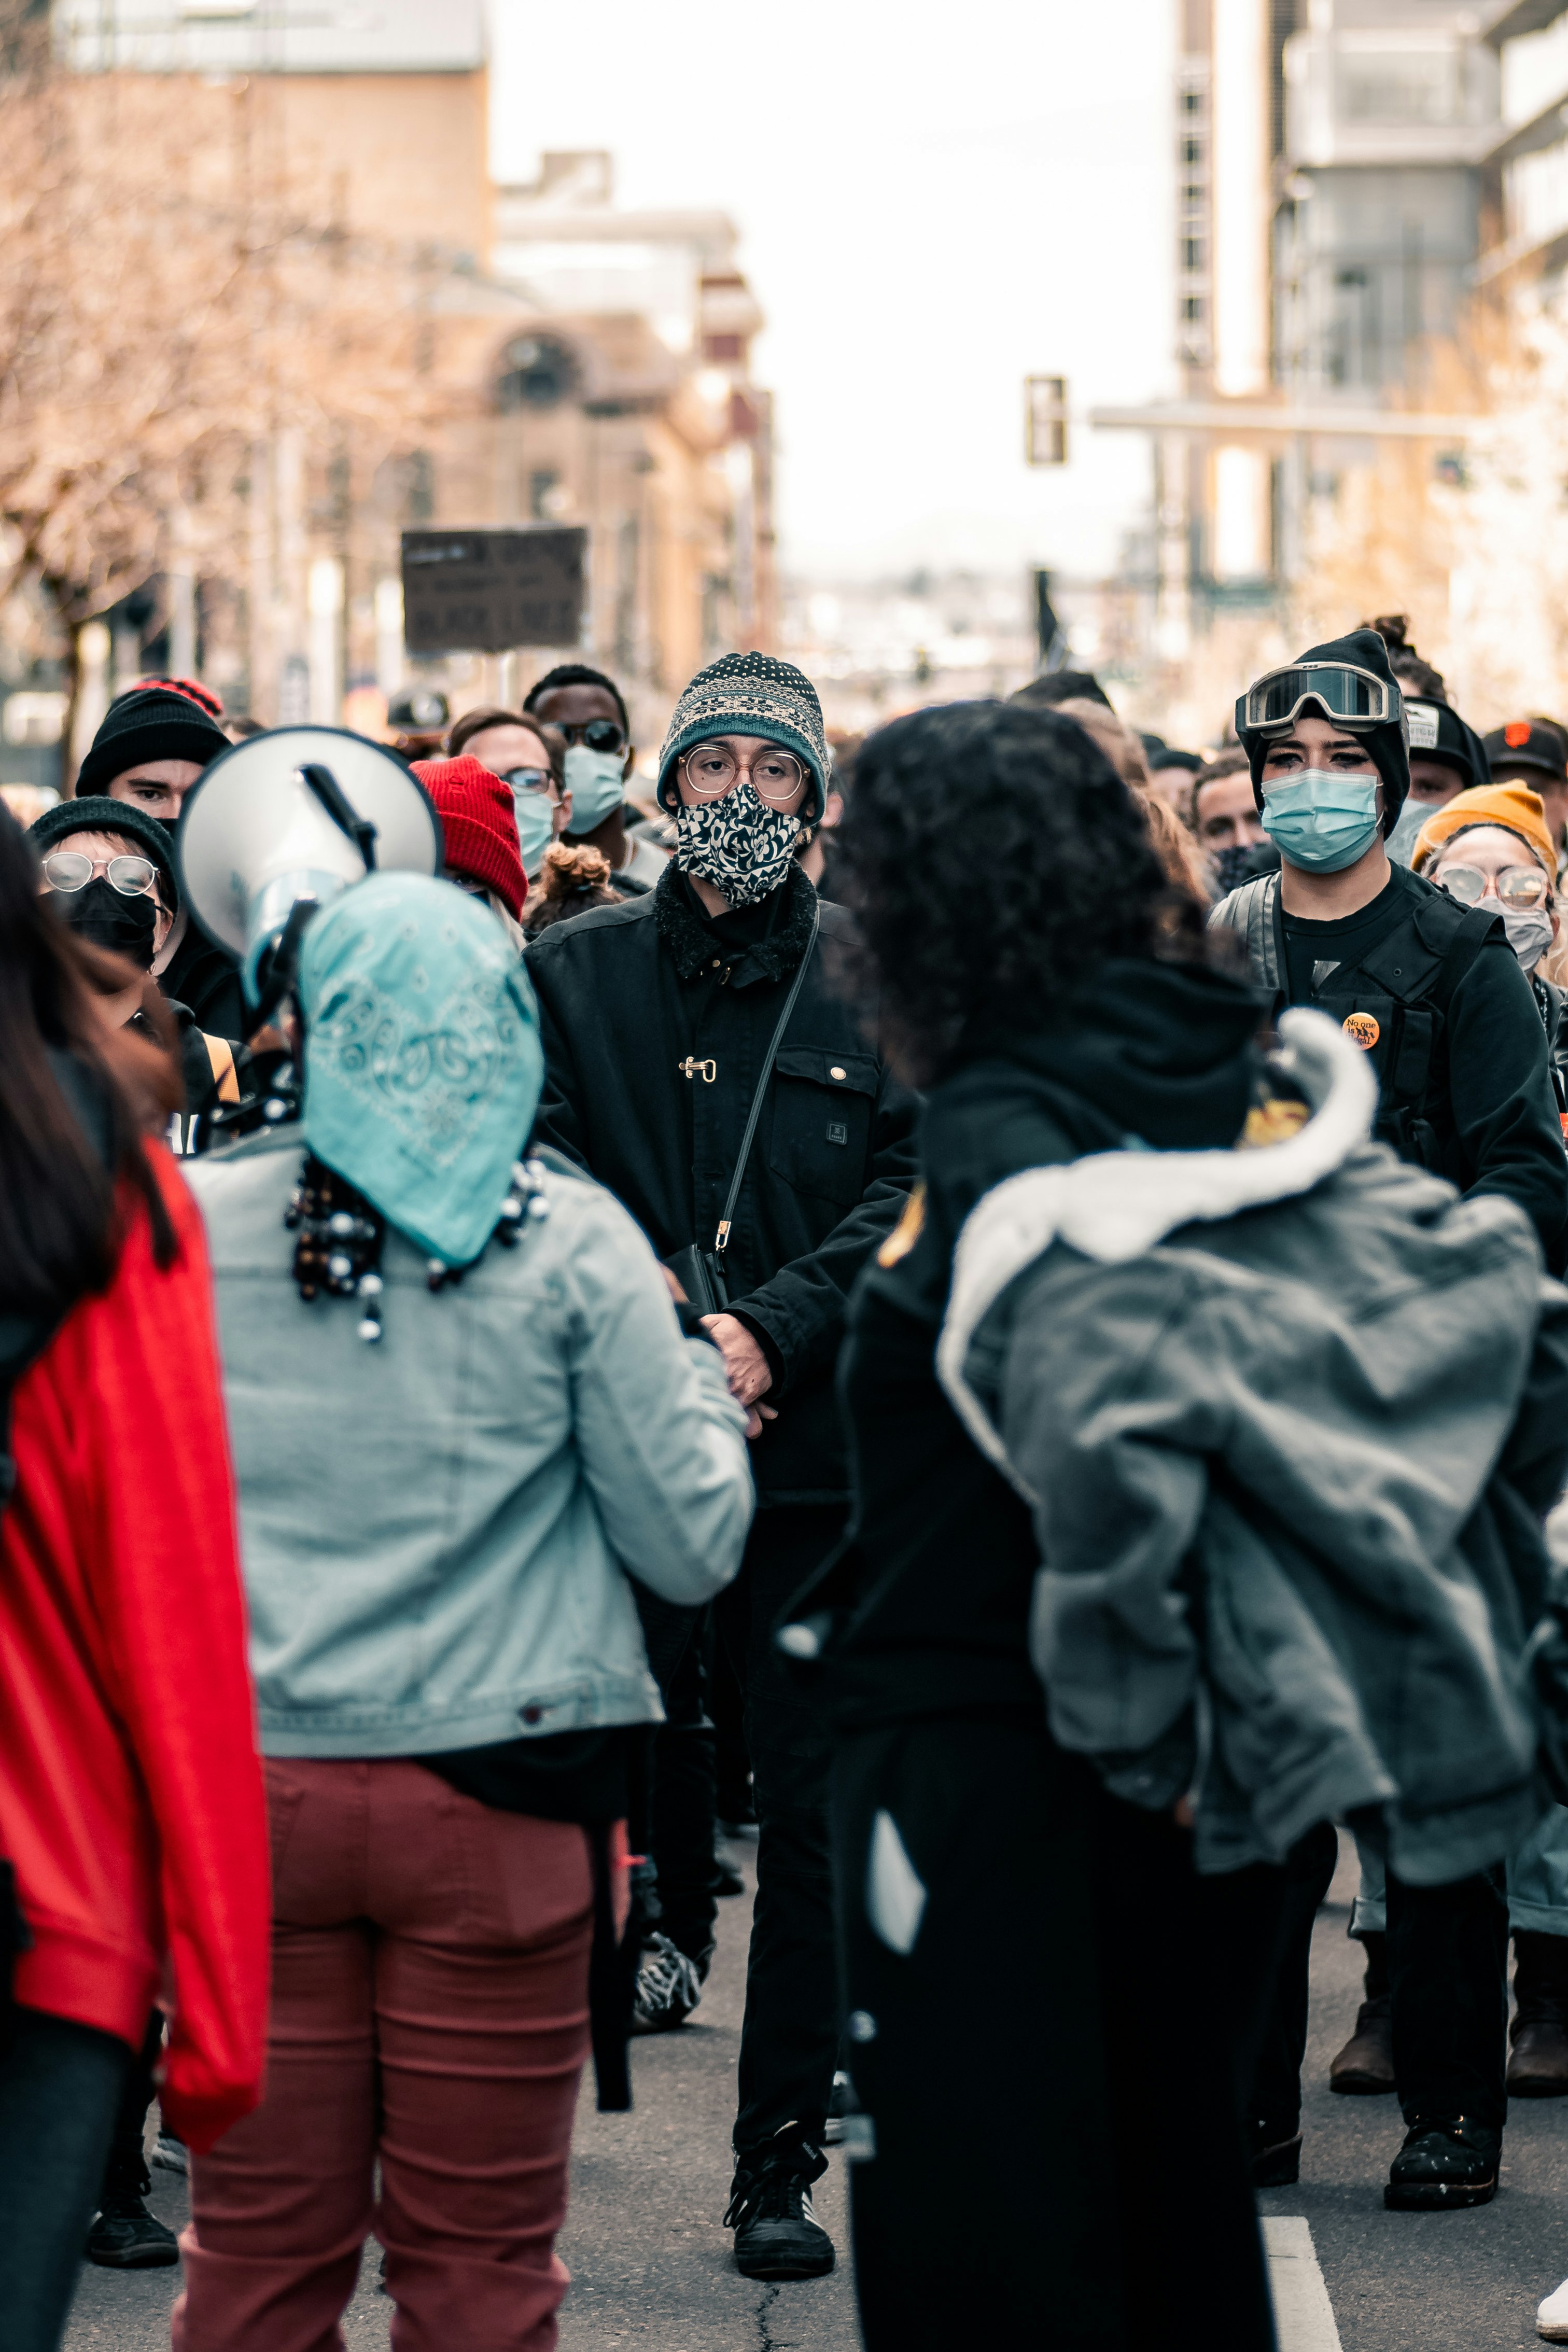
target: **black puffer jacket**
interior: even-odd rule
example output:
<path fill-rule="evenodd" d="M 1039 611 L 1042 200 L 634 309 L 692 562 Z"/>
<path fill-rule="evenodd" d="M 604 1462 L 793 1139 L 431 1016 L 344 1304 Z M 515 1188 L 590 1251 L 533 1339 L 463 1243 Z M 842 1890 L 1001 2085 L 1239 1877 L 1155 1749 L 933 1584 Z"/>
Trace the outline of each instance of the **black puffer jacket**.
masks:
<path fill-rule="evenodd" d="M 535 1137 L 586 1169 L 626 1206 L 662 1258 L 693 1243 L 710 1248 L 734 1170 L 752 1097 L 792 978 L 810 939 L 815 891 L 796 866 L 763 905 L 710 919 L 684 879 L 670 866 L 651 895 L 556 925 L 529 947 L 527 963 L 539 999 L 547 1069 Z M 844 909 L 822 904 L 820 937 L 783 1042 L 759 1123 L 728 1249 L 726 1269 L 732 1305 L 769 1355 L 778 1416 L 752 1448 L 752 1467 L 763 1502 L 840 1501 L 848 1494 L 847 1463 L 831 1383 L 848 1293 L 858 1273 L 897 1219 L 914 1178 L 916 1098 L 890 1076 L 864 1013 L 834 991 L 834 953 L 853 929 Z"/>

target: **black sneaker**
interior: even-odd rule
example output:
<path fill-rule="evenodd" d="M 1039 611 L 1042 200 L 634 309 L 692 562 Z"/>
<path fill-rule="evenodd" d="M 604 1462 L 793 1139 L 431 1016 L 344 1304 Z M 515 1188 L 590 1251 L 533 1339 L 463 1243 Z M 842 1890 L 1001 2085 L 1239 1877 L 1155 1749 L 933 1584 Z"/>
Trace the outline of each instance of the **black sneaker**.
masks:
<path fill-rule="evenodd" d="M 1463 2116 L 1420 2118 L 1412 2126 L 1392 2167 L 1384 2199 L 1386 2208 L 1403 2210 L 1429 2210 L 1471 2207 L 1490 2201 L 1497 2190 L 1501 2137 L 1500 2131 L 1477 2124 Z"/>
<path fill-rule="evenodd" d="M 731 1898 L 743 1895 L 746 1891 L 745 1880 L 722 1847 L 716 1843 L 713 1868 L 713 1891 L 719 1898 Z"/>
<path fill-rule="evenodd" d="M 824 2133 L 824 2147 L 842 2146 L 845 2138 L 845 2117 L 854 2111 L 853 2091 L 849 2074 L 843 2070 L 836 2070 L 834 2076 Z"/>
<path fill-rule="evenodd" d="M 179 2258 L 176 2235 L 150 2214 L 143 2200 L 152 2184 L 144 2167 L 141 2169 L 139 2189 L 135 2179 L 115 2181 L 103 2196 L 99 2210 L 89 2230 L 84 2251 L 87 2259 L 100 2266 L 137 2270 L 174 2265 Z"/>
<path fill-rule="evenodd" d="M 827 2159 L 819 2148 L 792 2135 L 794 2126 L 786 2126 L 773 2142 L 739 2159 L 724 2225 L 735 2230 L 735 2258 L 738 2270 L 745 2276 L 763 2279 L 794 2279 L 823 2275 L 834 2270 L 836 2255 L 832 2239 L 815 2217 L 809 2188 L 827 2169 Z"/>

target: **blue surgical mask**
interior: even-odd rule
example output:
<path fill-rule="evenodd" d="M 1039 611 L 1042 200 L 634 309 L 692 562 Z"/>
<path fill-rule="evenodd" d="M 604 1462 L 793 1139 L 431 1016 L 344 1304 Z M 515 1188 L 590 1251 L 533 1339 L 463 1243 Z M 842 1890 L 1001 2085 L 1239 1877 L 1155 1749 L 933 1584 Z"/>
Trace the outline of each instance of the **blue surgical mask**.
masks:
<path fill-rule="evenodd" d="M 1286 861 L 1307 872 L 1333 873 L 1345 869 L 1363 856 L 1377 835 L 1381 823 L 1376 805 L 1378 777 L 1308 770 L 1274 783 L 1265 781 L 1265 803 L 1260 822 Z"/>
<path fill-rule="evenodd" d="M 598 752 L 579 744 L 567 749 L 564 759 L 564 782 L 573 801 L 571 832 L 578 837 L 593 830 L 624 802 L 624 752 Z"/>
<path fill-rule="evenodd" d="M 513 796 L 521 860 L 525 874 L 531 877 L 540 869 L 544 854 L 554 835 L 554 804 L 547 793 L 531 789 L 513 786 Z"/>
<path fill-rule="evenodd" d="M 1387 853 L 1391 860 L 1407 867 L 1411 866 L 1415 842 L 1426 820 L 1434 812 L 1434 803 L 1415 801 L 1407 796 L 1393 831 L 1387 838 Z"/>

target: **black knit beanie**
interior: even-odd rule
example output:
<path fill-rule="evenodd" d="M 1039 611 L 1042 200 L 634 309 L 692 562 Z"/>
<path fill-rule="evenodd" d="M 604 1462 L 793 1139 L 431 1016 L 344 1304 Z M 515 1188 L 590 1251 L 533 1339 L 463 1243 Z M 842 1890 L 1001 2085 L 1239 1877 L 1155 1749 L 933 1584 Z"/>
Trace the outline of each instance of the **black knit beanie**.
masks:
<path fill-rule="evenodd" d="M 172 916 L 179 911 L 180 895 L 174 866 L 171 835 L 161 822 L 138 806 L 101 795 L 78 796 L 53 805 L 28 828 L 28 836 L 40 858 L 69 835 L 84 831 L 118 834 L 152 860 L 160 871 L 160 902 Z"/>
<path fill-rule="evenodd" d="M 1376 630 L 1359 629 L 1341 639 L 1313 646 L 1297 658 L 1300 663 L 1339 663 L 1370 671 L 1394 687 L 1395 718 L 1371 729 L 1357 728 L 1354 731 L 1365 743 L 1386 789 L 1383 829 L 1385 837 L 1392 833 L 1409 790 L 1410 776 L 1403 699 L 1390 667 L 1386 644 Z M 1256 804 L 1261 813 L 1263 806 L 1262 771 L 1272 737 L 1252 730 L 1238 730 L 1239 739 L 1248 756 Z"/>
<path fill-rule="evenodd" d="M 105 715 L 78 774 L 78 794 L 101 793 L 120 775 L 139 763 L 174 759 L 191 761 L 203 767 L 230 747 L 228 738 L 202 708 L 184 694 L 160 686 L 130 691 L 115 701 Z"/>

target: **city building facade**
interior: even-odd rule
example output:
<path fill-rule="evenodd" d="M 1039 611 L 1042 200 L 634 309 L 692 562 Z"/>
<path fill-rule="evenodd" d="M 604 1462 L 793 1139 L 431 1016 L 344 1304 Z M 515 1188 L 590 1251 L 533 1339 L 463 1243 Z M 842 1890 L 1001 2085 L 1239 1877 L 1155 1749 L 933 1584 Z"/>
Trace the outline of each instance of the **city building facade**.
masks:
<path fill-rule="evenodd" d="M 691 671 L 721 650 L 773 644 L 776 630 L 771 395 L 752 380 L 751 348 L 763 318 L 738 261 L 735 226 L 720 213 L 632 213 L 617 207 L 607 154 L 547 154 L 533 184 L 495 187 L 488 161 L 489 85 L 480 0 L 379 0 L 376 9 L 310 14 L 279 5 L 172 6 L 169 0 L 55 0 L 54 55 L 86 91 L 99 77 L 164 90 L 208 164 L 214 203 L 308 216 L 314 239 L 337 238 L 361 305 L 377 289 L 414 328 L 406 416 L 331 429 L 330 368 L 308 419 L 283 401 L 240 469 L 243 511 L 219 553 L 205 554 L 200 516 L 172 523 L 149 579 L 79 633 L 83 669 L 74 731 L 79 744 L 115 688 L 148 669 L 201 670 L 227 701 L 268 721 L 307 718 L 370 726 L 397 690 L 418 681 L 446 688 L 454 708 L 521 692 L 550 663 L 576 656 L 611 668 L 626 688 L 640 740 L 657 740 L 670 702 Z M 407 527 L 580 525 L 587 551 L 584 623 L 577 645 L 408 659 L 402 644 L 399 538 Z M 48 680 L 38 664 L 4 682 L 35 698 L 0 734 L 34 782 L 47 764 Z"/>

